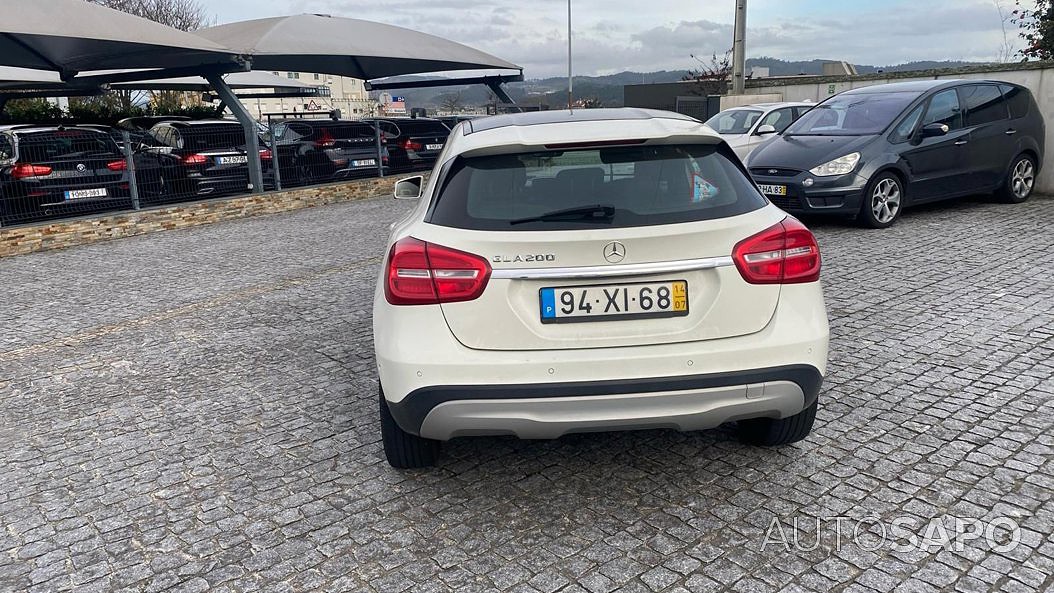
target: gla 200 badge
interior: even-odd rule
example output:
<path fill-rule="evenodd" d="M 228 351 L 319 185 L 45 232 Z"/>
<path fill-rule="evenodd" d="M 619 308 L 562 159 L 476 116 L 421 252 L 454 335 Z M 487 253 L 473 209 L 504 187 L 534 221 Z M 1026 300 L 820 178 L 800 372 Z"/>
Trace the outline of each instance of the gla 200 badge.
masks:
<path fill-rule="evenodd" d="M 512 256 L 506 255 L 497 255 L 492 257 L 492 262 L 497 263 L 518 263 L 541 262 L 551 262 L 555 261 L 555 254 L 528 254 L 526 255 L 516 255 Z"/>

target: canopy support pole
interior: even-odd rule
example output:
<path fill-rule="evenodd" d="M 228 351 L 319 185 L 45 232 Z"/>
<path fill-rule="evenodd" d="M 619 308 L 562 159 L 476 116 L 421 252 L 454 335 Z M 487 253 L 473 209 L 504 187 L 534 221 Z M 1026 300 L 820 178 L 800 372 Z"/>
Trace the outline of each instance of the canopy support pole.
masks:
<path fill-rule="evenodd" d="M 264 189 L 264 184 L 259 145 L 259 133 L 256 122 L 244 105 L 238 98 L 219 73 L 207 73 L 205 77 L 223 102 L 243 127 L 246 141 L 246 148 L 251 188 L 253 193 L 262 193 Z"/>
<path fill-rule="evenodd" d="M 517 112 L 522 111 L 515 103 L 513 99 L 508 94 L 500 81 L 488 81 L 487 85 L 497 98 L 507 105 L 511 105 Z"/>

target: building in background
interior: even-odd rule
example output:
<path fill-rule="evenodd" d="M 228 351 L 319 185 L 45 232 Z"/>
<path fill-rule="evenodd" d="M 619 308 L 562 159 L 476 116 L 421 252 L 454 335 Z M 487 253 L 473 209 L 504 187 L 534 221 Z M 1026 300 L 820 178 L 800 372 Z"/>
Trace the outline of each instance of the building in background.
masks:
<path fill-rule="evenodd" d="M 346 77 L 315 73 L 273 71 L 272 74 L 316 86 L 322 91 L 317 97 L 293 97 L 279 98 L 262 96 L 258 98 L 250 97 L 243 97 L 242 101 L 252 115 L 264 121 L 269 117 L 296 116 L 306 113 L 328 113 L 334 110 L 340 110 L 343 118 L 356 119 L 375 115 L 378 111 L 378 103 L 370 98 L 362 80 Z M 246 95 L 254 94 L 250 90 Z"/>

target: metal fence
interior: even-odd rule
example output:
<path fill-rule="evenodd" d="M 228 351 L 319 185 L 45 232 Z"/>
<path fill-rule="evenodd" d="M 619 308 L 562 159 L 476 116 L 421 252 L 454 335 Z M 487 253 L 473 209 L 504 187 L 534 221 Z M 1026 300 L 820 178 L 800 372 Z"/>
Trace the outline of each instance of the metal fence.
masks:
<path fill-rule="evenodd" d="M 121 129 L 104 126 L 41 126 L 25 125 L 0 127 L 0 227 L 54 219 L 250 193 L 249 159 L 259 159 L 264 177 L 264 190 L 277 190 L 373 177 L 431 167 L 446 140 L 447 129 L 435 120 L 389 120 L 361 121 L 318 119 L 295 119 L 260 124 L 259 154 L 247 154 L 243 128 L 236 122 L 224 120 L 176 120 L 156 123 L 147 129 Z"/>

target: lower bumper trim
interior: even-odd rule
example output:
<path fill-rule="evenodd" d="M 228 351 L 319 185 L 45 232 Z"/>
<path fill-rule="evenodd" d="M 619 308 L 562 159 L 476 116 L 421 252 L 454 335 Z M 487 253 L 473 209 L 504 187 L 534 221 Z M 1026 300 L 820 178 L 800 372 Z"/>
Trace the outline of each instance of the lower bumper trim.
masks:
<path fill-rule="evenodd" d="M 625 396 L 641 399 L 652 397 L 734 397 L 737 402 L 754 402 L 738 413 L 738 418 L 750 413 L 780 417 L 784 410 L 765 406 L 766 396 L 758 396 L 758 384 L 787 383 L 796 387 L 794 401 L 801 402 L 799 411 L 816 401 L 823 379 L 818 369 L 810 365 L 787 365 L 760 369 L 683 376 L 635 379 L 533 384 L 428 386 L 411 392 L 398 402 L 388 402 L 393 417 L 403 430 L 420 436 L 427 418 L 443 404 L 488 401 L 487 405 L 464 409 L 474 416 L 479 409 L 494 418 L 504 413 L 492 409 L 512 400 L 533 400 L 547 409 L 559 409 L 562 403 L 543 401 L 548 399 L 571 398 L 581 403 L 586 399 Z M 700 429 L 722 415 L 709 413 L 710 417 L 687 421 L 685 430 L 698 425 Z M 623 418 L 613 422 L 603 423 L 593 430 L 607 430 L 628 425 Z M 662 423 L 656 420 L 644 422 L 649 426 L 677 426 L 677 422 Z M 527 414 L 537 414 L 540 408 L 529 403 Z M 495 434 L 495 431 L 481 432 L 477 430 L 465 434 Z M 448 411 L 439 413 L 450 416 L 452 406 L 447 406 Z M 516 434 L 516 429 L 496 431 Z M 506 409 L 516 413 L 517 405 Z M 732 416 L 724 421 L 737 419 Z M 714 395 L 705 395 L 710 390 Z"/>

